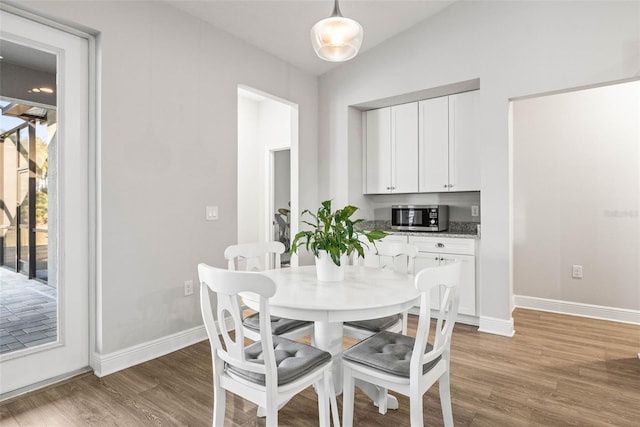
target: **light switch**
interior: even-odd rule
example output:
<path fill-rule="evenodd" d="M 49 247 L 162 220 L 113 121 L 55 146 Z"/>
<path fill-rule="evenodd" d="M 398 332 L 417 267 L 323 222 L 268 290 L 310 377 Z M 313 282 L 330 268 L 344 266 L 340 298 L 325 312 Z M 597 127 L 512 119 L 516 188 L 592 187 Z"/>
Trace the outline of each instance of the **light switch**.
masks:
<path fill-rule="evenodd" d="M 206 219 L 207 221 L 211 221 L 218 220 L 218 207 L 216 206 L 207 206 L 206 209 Z"/>
<path fill-rule="evenodd" d="M 479 216 L 479 207 L 477 206 L 471 206 L 471 215 L 472 217 L 476 217 Z"/>

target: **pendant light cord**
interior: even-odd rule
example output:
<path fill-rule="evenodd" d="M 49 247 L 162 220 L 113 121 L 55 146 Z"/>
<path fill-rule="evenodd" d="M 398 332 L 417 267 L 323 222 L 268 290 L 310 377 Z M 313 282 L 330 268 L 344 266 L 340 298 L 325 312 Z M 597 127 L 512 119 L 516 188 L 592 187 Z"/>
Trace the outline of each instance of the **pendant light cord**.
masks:
<path fill-rule="evenodd" d="M 335 0 L 334 5 L 334 9 L 332 14 L 331 17 L 342 17 L 341 11 L 340 9 L 338 0 Z"/>

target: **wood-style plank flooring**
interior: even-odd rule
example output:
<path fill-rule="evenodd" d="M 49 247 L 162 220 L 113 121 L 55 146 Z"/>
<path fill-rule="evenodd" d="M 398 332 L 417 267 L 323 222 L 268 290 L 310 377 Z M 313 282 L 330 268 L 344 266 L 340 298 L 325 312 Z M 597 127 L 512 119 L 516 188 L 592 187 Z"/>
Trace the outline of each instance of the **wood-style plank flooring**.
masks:
<path fill-rule="evenodd" d="M 457 426 L 640 426 L 640 361 L 637 354 L 640 349 L 640 327 L 636 326 L 528 310 L 519 309 L 514 312 L 516 335 L 512 338 L 480 333 L 472 326 L 456 325 L 452 345 L 451 380 L 454 419 Z M 0 426 L 210 426 L 212 413 L 211 367 L 209 346 L 206 341 L 100 379 L 91 374 L 0 404 Z M 363 394 L 356 393 L 355 426 L 409 426 L 408 399 L 399 396 L 400 409 L 381 416 Z M 279 413 L 280 426 L 317 426 L 317 399 L 311 388 L 289 402 Z M 228 393 L 226 418 L 228 426 L 264 426 L 264 419 L 256 418 L 254 405 Z M 425 396 L 425 426 L 441 426 L 442 421 L 436 385 Z M 416 318 L 410 318 L 409 333 L 415 334 Z"/>

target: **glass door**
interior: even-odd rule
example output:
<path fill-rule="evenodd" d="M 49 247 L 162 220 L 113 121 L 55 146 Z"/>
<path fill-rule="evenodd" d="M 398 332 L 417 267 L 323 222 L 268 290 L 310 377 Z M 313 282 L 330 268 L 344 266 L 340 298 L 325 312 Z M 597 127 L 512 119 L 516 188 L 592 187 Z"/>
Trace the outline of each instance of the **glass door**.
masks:
<path fill-rule="evenodd" d="M 89 175 L 89 40 L 4 10 L 0 10 L 0 53 L 3 57 L 0 78 L 0 103 L 3 118 L 0 142 L 0 239 L 2 243 L 0 276 L 0 400 L 28 391 L 37 385 L 89 370 L 89 346 L 91 315 L 89 308 L 90 268 Z M 8 125 L 5 116 L 17 120 Z"/>

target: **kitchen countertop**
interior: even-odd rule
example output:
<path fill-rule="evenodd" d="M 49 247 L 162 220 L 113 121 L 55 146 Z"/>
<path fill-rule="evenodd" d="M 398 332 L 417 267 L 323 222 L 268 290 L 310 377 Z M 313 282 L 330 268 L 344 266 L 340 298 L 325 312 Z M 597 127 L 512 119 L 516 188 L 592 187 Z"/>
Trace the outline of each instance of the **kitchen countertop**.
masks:
<path fill-rule="evenodd" d="M 374 229 L 381 230 L 393 235 L 430 237 L 457 238 L 480 239 L 480 235 L 478 233 L 479 223 L 465 222 L 450 222 L 448 230 L 439 232 L 417 231 L 400 231 L 391 229 L 390 221 L 372 220 L 374 221 L 364 221 L 358 225 L 364 230 L 372 230 Z"/>
<path fill-rule="evenodd" d="M 394 235 L 416 236 L 425 237 L 433 237 L 456 238 L 479 239 L 479 235 L 475 233 L 468 233 L 444 231 L 436 232 L 415 232 L 409 231 L 387 230 L 382 230 L 388 233 Z"/>

